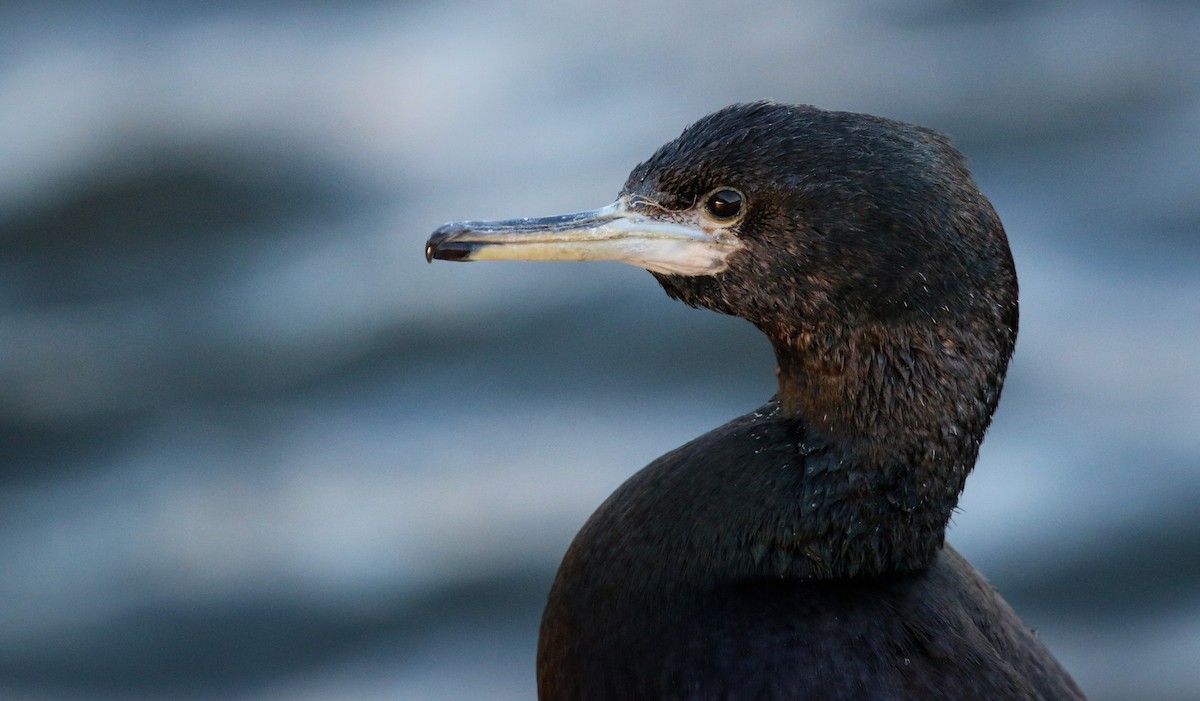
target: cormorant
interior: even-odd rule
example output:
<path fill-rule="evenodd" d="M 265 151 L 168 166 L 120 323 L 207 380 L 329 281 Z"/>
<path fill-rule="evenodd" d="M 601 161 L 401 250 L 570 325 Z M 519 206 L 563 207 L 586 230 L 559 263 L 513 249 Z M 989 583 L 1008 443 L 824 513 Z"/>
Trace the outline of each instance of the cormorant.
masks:
<path fill-rule="evenodd" d="M 997 404 L 1017 333 L 1018 299 L 1015 269 L 1002 224 L 947 138 L 936 131 L 879 117 L 764 101 L 730 106 L 699 120 L 633 170 L 615 203 L 597 210 L 547 218 L 446 224 L 433 233 L 425 248 L 428 260 L 617 260 L 648 269 L 673 299 L 747 319 L 771 339 L 777 361 L 778 392 L 765 405 L 658 458 L 623 484 L 582 527 L 561 564 L 542 621 L 536 673 L 542 701 L 642 699 L 1024 700 L 1083 699 L 1078 686 L 985 579 L 943 540 L 947 524 Z"/>

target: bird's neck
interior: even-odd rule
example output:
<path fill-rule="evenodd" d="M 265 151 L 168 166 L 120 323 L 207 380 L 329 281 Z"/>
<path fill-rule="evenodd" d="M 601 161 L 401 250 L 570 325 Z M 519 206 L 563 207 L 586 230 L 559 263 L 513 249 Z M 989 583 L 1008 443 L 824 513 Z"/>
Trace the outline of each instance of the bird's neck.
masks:
<path fill-rule="evenodd" d="M 840 447 L 847 457 L 843 470 L 815 477 L 825 483 L 813 486 L 817 492 L 835 495 L 831 500 L 879 526 L 882 537 L 829 545 L 834 554 L 846 548 L 879 548 L 853 561 L 868 571 L 843 572 L 835 561 L 826 572 L 835 577 L 917 569 L 930 563 L 943 542 L 945 528 L 975 458 L 995 404 L 986 374 L 977 373 L 962 352 L 968 350 L 952 329 L 895 326 L 831 331 L 819 328 L 803 333 L 771 333 L 778 361 L 779 410 Z M 837 540 L 839 515 L 836 508 L 828 511 L 830 539 Z"/>

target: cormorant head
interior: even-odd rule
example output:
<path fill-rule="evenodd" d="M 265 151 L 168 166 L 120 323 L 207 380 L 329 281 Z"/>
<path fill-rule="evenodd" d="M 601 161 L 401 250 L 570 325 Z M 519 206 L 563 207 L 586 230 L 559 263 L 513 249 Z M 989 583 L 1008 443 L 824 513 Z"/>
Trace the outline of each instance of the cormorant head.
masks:
<path fill-rule="evenodd" d="M 746 318 L 764 329 L 800 330 L 815 321 L 855 326 L 921 315 L 945 322 L 975 306 L 1016 310 L 1015 274 L 1001 224 L 965 168 L 962 156 L 938 132 L 878 117 L 763 101 L 730 106 L 697 121 L 633 170 L 615 203 L 597 210 L 548 218 L 447 224 L 436 231 L 426 246 L 427 257 L 454 260 L 618 260 L 649 269 L 671 296 L 687 303 Z"/>
<path fill-rule="evenodd" d="M 770 336 L 780 362 L 781 377 L 870 371 L 845 364 L 882 362 L 901 374 L 908 352 L 940 355 L 938 372 L 974 376 L 952 391 L 974 395 L 987 405 L 972 413 L 981 438 L 995 403 L 1017 332 L 1017 293 L 1015 271 L 1001 222 L 968 173 L 961 155 L 936 131 L 879 117 L 768 102 L 732 105 L 697 121 L 633 170 L 615 203 L 598 210 L 550 218 L 446 224 L 427 242 L 426 257 L 454 260 L 618 260 L 649 269 L 674 299 L 746 318 Z M 875 342 L 887 347 L 882 355 L 866 348 Z"/>

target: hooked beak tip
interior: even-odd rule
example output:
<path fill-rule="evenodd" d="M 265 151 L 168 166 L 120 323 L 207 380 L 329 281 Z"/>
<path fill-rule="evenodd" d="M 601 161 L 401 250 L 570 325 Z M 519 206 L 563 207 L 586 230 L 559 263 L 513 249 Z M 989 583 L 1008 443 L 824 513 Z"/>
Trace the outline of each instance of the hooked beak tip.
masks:
<path fill-rule="evenodd" d="M 425 257 L 429 264 L 435 259 L 455 261 L 468 258 L 475 245 L 468 242 L 456 242 L 452 239 L 470 229 L 462 222 L 451 222 L 443 225 L 433 232 L 425 246 Z"/>

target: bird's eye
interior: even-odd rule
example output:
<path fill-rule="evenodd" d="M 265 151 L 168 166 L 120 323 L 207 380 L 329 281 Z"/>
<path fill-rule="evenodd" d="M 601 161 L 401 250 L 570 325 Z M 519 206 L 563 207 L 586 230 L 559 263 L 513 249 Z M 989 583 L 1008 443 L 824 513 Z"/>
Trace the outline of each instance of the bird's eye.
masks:
<path fill-rule="evenodd" d="M 704 206 L 707 213 L 715 219 L 722 220 L 729 220 L 738 216 L 742 209 L 743 203 L 743 197 L 741 193 L 735 190 L 727 188 L 722 188 L 712 192 L 706 199 Z"/>

